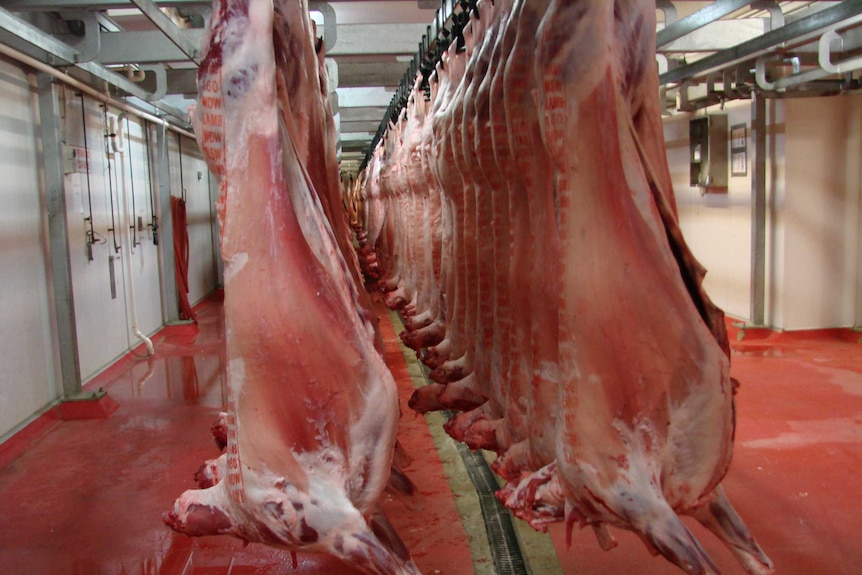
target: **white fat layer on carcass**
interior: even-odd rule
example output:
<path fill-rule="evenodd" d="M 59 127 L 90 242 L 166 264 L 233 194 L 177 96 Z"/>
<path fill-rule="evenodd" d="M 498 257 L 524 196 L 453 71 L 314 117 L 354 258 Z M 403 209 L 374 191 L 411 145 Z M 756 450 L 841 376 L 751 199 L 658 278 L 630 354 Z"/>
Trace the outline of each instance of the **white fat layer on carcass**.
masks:
<path fill-rule="evenodd" d="M 625 457 L 617 462 L 615 480 L 608 483 L 606 471 L 584 460 L 579 460 L 565 466 L 564 476 L 569 489 L 567 498 L 577 511 L 590 520 L 599 520 L 624 527 L 630 524 L 641 527 L 662 498 L 660 480 L 663 444 L 653 422 L 646 418 L 640 418 L 631 427 L 619 419 L 614 419 L 613 424 L 624 450 L 622 454 L 607 456 L 612 458 Z M 589 513 L 586 508 L 577 502 L 584 500 L 594 501 L 591 507 L 601 511 L 599 516 Z M 595 505 L 597 499 L 601 504 Z"/>
<path fill-rule="evenodd" d="M 301 230 L 304 237 L 308 239 L 307 243 L 318 262 L 336 282 L 341 283 L 341 278 L 346 272 L 346 266 L 341 266 L 343 259 L 335 241 L 333 231 L 325 215 L 318 196 L 311 191 L 311 181 L 304 173 L 293 149 L 296 160 L 295 170 L 291 171 L 292 181 L 287 183 L 287 190 Z"/>
<path fill-rule="evenodd" d="M 246 373 L 244 359 L 240 357 L 235 357 L 228 360 L 228 383 L 230 390 L 234 397 L 237 397 L 245 382 L 246 378 Z"/>
<path fill-rule="evenodd" d="M 671 406 L 671 420 L 667 432 L 667 447 L 664 465 L 666 488 L 677 487 L 682 480 L 690 491 L 690 497 L 697 498 L 703 493 L 718 467 L 729 462 L 733 427 L 730 404 L 732 400 L 726 360 L 722 354 L 722 364 L 703 374 L 704 380 L 692 386 L 692 391 L 679 403 Z"/>
<path fill-rule="evenodd" d="M 612 427 L 616 431 L 620 453 L 608 452 L 608 458 L 625 457 L 616 464 L 615 480 L 607 484 L 607 471 L 578 456 L 570 446 L 564 446 L 562 454 L 565 463 L 567 484 L 574 499 L 598 497 L 618 514 L 624 514 L 621 526 L 650 518 L 654 513 L 665 514 L 667 505 L 682 506 L 694 504 L 704 493 L 713 477 L 715 469 L 727 455 L 723 447 L 729 446 L 730 422 L 726 419 L 729 411 L 723 401 L 720 381 L 707 381 L 700 385 L 679 404 L 671 406 L 671 421 L 666 433 L 657 425 L 665 426 L 668 422 L 656 422 L 645 416 L 636 419 L 630 424 L 617 417 L 612 420 Z M 585 378 L 588 385 L 599 386 L 602 379 L 592 375 Z M 616 520 L 612 514 L 601 519 L 611 522 Z M 722 378 L 722 368 L 715 370 L 718 380 Z M 665 494 L 670 498 L 669 502 L 664 501 Z"/>
<path fill-rule="evenodd" d="M 232 503 L 227 494 L 224 481 L 206 489 L 197 489 L 184 491 L 174 502 L 173 512 L 176 516 L 178 525 L 187 526 L 190 513 L 195 510 L 197 506 L 210 507 L 224 512 L 230 520 L 232 526 L 236 526 L 237 520 Z M 230 534 L 237 534 L 231 530 Z"/>
<path fill-rule="evenodd" d="M 225 114 L 226 122 L 240 122 L 241 130 L 233 139 L 237 141 L 248 141 L 250 134 L 276 137 L 278 124 L 275 120 L 275 71 L 271 37 L 272 21 L 272 5 L 270 0 L 252 0 L 249 5 L 247 18 L 238 15 L 232 18 L 230 25 L 222 28 L 224 46 L 222 71 L 224 107 L 226 112 L 230 110 L 238 112 L 235 120 L 230 114 Z M 226 149 L 228 164 L 236 167 L 244 166 L 248 151 L 245 146 L 231 146 Z M 248 89 L 234 96 L 228 96 L 229 82 L 238 74 L 250 74 Z M 256 105 L 248 105 L 247 101 L 255 101 Z"/>
<path fill-rule="evenodd" d="M 543 360 L 538 363 L 536 373 L 542 380 L 552 382 L 560 381 L 560 374 L 558 365 L 556 362 Z"/>
<path fill-rule="evenodd" d="M 228 284 L 235 275 L 244 268 L 247 263 L 248 263 L 249 257 L 247 252 L 234 253 L 231 257 L 226 257 L 224 260 L 224 278 L 225 284 Z"/>
<path fill-rule="evenodd" d="M 593 9 L 584 11 L 577 3 L 566 7 L 561 3 L 555 3 L 556 14 L 546 13 L 537 32 L 539 48 L 536 52 L 536 69 L 545 71 L 556 70 L 559 79 L 565 84 L 567 94 L 571 102 L 578 102 L 593 91 L 604 78 L 613 50 L 613 36 L 604 31 L 611 20 L 601 10 L 613 10 L 613 3 L 592 2 Z M 555 40 L 554 27 L 566 26 L 566 44 L 558 47 L 553 46 L 553 41 L 542 37 L 546 34 Z M 555 56 L 551 61 L 546 60 L 546 56 Z M 580 13 L 582 18 L 574 19 Z"/>
<path fill-rule="evenodd" d="M 348 460 L 338 447 L 333 445 L 326 431 L 326 418 L 308 418 L 307 423 L 315 432 L 315 439 L 321 448 L 312 452 L 292 452 L 293 457 L 308 475 L 311 482 L 317 477 L 324 481 L 333 482 L 343 487 L 362 513 L 367 512 L 383 491 L 388 479 L 392 450 L 398 415 L 398 408 L 395 382 L 379 355 L 373 349 L 365 351 L 361 369 L 357 373 L 357 377 L 367 383 L 359 388 L 362 395 L 362 406 L 356 406 L 354 412 L 359 414 L 358 419 L 343 423 L 350 432 Z M 231 385 L 232 393 L 238 394 L 244 375 L 244 368 L 241 358 L 229 363 L 230 382 L 234 383 L 234 372 L 241 381 L 238 386 Z"/>
<path fill-rule="evenodd" d="M 250 524 L 263 524 L 270 532 L 279 536 L 284 542 L 313 551 L 324 551 L 349 560 L 356 548 L 368 545 L 357 540 L 357 536 L 374 539 L 369 527 L 361 512 L 351 502 L 345 488 L 348 479 L 341 454 L 337 449 L 325 448 L 314 452 L 294 453 L 298 462 L 309 473 L 310 479 L 307 492 L 297 488 L 283 477 L 274 474 L 265 468 L 258 472 L 244 468 L 244 487 L 247 503 L 244 509 L 254 510 L 248 519 Z M 301 541 L 308 527 L 316 532 L 316 541 Z"/>
<path fill-rule="evenodd" d="M 221 113 L 225 123 L 224 134 L 231 134 L 230 141 L 247 142 L 253 136 L 271 138 L 276 137 L 278 125 L 275 101 L 275 70 L 271 47 L 272 7 L 270 0 L 253 0 L 248 7 L 248 15 L 233 14 L 228 24 L 218 27 L 223 57 L 219 78 L 223 107 Z M 261 175 L 247 173 L 249 147 L 244 145 L 233 146 L 224 145 L 226 171 L 232 176 L 225 178 L 224 192 L 229 202 L 241 201 L 250 182 Z M 232 238 L 235 230 L 227 223 L 222 229 L 222 246 L 240 242 L 243 238 Z M 237 94 L 228 95 L 234 79 L 240 79 L 232 88 L 241 90 Z M 233 210 L 228 208 L 228 221 Z M 278 169 L 277 162 L 273 162 L 273 169 Z M 271 176 L 270 181 L 279 181 Z"/>
<path fill-rule="evenodd" d="M 366 512 L 382 492 L 388 480 L 393 451 L 391 447 L 394 442 L 399 411 L 395 382 L 388 370 L 376 354 L 372 353 L 367 357 L 373 368 L 369 370 L 371 377 L 376 377 L 376 384 L 365 387 L 362 391 L 367 408 L 363 411 L 361 417 L 350 425 L 350 467 L 353 472 L 349 492 L 362 512 Z M 367 474 L 362 473 L 366 466 L 373 466 Z M 388 449 L 385 457 L 380 454 L 381 449 Z M 363 479 L 371 484 L 364 484 Z"/>
<path fill-rule="evenodd" d="M 216 483 L 226 475 L 227 463 L 227 452 L 221 454 L 218 458 L 206 460 L 201 471 L 204 478 L 214 485 Z"/>
<path fill-rule="evenodd" d="M 318 439 L 321 445 L 319 449 L 312 451 L 292 451 L 293 457 L 311 478 L 317 477 L 342 489 L 348 480 L 348 471 L 343 451 L 331 444 L 328 437 L 324 433 L 319 432 Z"/>
<path fill-rule="evenodd" d="M 522 474 L 519 479 L 511 481 L 499 492 L 504 498 L 503 502 L 508 508 L 513 510 L 518 516 L 525 520 L 535 529 L 545 532 L 548 524 L 559 521 L 560 512 L 566 503 L 566 496 L 558 474 L 556 460 L 534 472 Z"/>

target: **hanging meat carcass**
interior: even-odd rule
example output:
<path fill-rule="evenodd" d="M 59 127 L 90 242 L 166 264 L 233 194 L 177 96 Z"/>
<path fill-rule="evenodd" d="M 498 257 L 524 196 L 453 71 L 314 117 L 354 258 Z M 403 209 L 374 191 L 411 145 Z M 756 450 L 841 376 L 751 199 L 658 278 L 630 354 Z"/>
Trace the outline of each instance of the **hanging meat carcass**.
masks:
<path fill-rule="evenodd" d="M 450 408 L 464 411 L 446 425 L 452 436 L 498 453 L 495 469 L 508 481 L 499 498 L 539 530 L 554 521 L 593 526 L 604 549 L 616 545 L 608 526 L 636 531 L 649 548 L 691 573 L 714 573 L 716 567 L 678 517 L 690 514 L 721 538 L 750 573 L 770 573 L 772 566 L 724 495 L 720 484 L 731 462 L 735 407 L 724 318 L 702 289 L 703 272 L 682 239 L 665 158 L 654 56 L 655 3 L 648 0 L 519 0 L 478 6 L 479 16 L 464 31 L 465 52 L 450 51 L 443 60 L 442 81 L 429 120 L 436 139 L 428 151 L 434 179 L 449 218 L 441 248 L 449 259 L 441 286 L 446 303 L 446 339 L 423 352 L 436 383 L 416 391 L 410 405 L 419 411 Z M 408 231 L 413 222 L 395 220 Z M 406 259 L 395 265 L 423 265 Z"/>
<path fill-rule="evenodd" d="M 550 486 L 550 497 L 565 501 L 568 522 L 580 521 L 598 527 L 605 544 L 611 544 L 601 526 L 607 523 L 639 532 L 649 546 L 690 573 L 715 572 L 714 565 L 677 515 L 691 514 L 720 536 L 752 573 L 769 572 L 771 565 L 721 492 L 719 485 L 730 464 L 734 424 L 734 386 L 729 373 L 729 352 L 722 314 L 710 301 L 701 288 L 703 272 L 691 256 L 679 231 L 664 157 L 653 52 L 654 4 L 648 1 L 595 2 L 551 2 L 538 29 L 536 59 L 539 114 L 545 146 L 554 162 L 560 238 L 559 397 L 560 413 L 554 469 L 539 470 L 512 489 L 506 503 L 531 513 L 537 501 L 519 497 L 536 477 Z M 617 328 L 623 317 L 628 328 Z"/>
<path fill-rule="evenodd" d="M 305 2 L 274 4 L 269 0 L 224 0 L 216 2 L 199 75 L 200 104 L 195 115 L 196 133 L 210 169 L 220 177 L 219 213 L 222 252 L 225 262 L 225 316 L 227 336 L 229 400 L 226 421 L 227 449 L 221 468 L 209 469 L 212 487 L 184 492 L 165 519 L 174 529 L 192 535 L 229 534 L 250 541 L 331 554 L 371 575 L 418 573 L 402 543 L 376 506 L 390 474 L 398 412 L 395 384 L 375 346 L 374 330 L 305 165 L 302 138 L 296 132 L 303 103 L 291 93 L 302 93 L 310 84 L 290 87 L 283 67 L 308 65 L 303 51 L 312 51 L 310 77 L 318 75 Z M 284 54 L 287 45 L 297 54 Z"/>

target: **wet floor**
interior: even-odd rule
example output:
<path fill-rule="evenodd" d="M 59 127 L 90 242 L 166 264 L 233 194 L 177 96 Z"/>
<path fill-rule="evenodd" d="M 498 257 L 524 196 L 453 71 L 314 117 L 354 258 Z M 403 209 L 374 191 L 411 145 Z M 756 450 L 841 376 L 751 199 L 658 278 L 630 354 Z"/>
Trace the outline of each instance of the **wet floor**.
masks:
<path fill-rule="evenodd" d="M 299 553 L 295 563 L 289 552 L 224 537 L 189 538 L 169 530 L 160 518 L 182 491 L 194 488 L 193 474 L 203 462 L 219 454 L 209 428 L 226 404 L 221 304 L 211 300 L 198 309 L 199 331 L 190 334 L 188 327 L 161 332 L 154 339 L 157 354 L 152 358 L 135 357 L 118 363 L 88 384 L 87 389 L 103 387 L 119 406 L 109 418 L 43 422 L 42 435 L 31 442 L 26 451 L 0 470 L 0 575 L 178 575 L 233 574 L 277 575 L 290 573 L 353 574 L 353 570 L 333 559 Z M 402 420 L 401 441 L 415 461 L 406 469 L 423 494 L 418 503 L 385 497 L 384 508 L 424 573 L 456 573 L 473 571 L 470 550 L 443 467 L 424 419 L 408 414 Z M 387 358 L 395 372 L 407 370 L 393 330 L 388 326 Z M 413 388 L 408 375 L 402 375 L 404 402 Z"/>
<path fill-rule="evenodd" d="M 298 553 L 295 566 L 289 552 L 224 537 L 189 538 L 165 528 L 160 516 L 183 490 L 195 487 L 191 476 L 202 462 L 219 454 L 208 429 L 226 403 L 221 304 L 214 298 L 198 308 L 199 331 L 175 327 L 157 334 L 155 358 L 132 357 L 119 362 L 89 383 L 88 388 L 104 387 L 118 408 L 107 418 L 64 421 L 48 415 L 32 428 L 22 455 L 10 454 L 10 442 L 0 448 L 0 463 L 15 456 L 0 469 L 0 575 L 153 575 L 353 573 L 348 567 L 332 560 Z M 733 374 L 743 383 L 738 395 L 738 424 L 734 462 L 724 484 L 729 497 L 781 574 L 856 573 L 862 562 L 862 547 L 857 544 L 862 527 L 862 500 L 856 495 L 862 466 L 862 346 L 853 332 L 819 332 L 804 336 L 746 332 L 740 340 L 732 330 Z M 407 470 L 423 494 L 420 502 L 387 499 L 384 507 L 424 574 L 494 574 L 487 552 L 482 550 L 481 513 L 470 498 L 470 486 L 446 438 L 432 438 L 427 421 L 404 408 L 399 437 L 415 460 Z M 620 546 L 609 552 L 600 551 L 591 530 L 576 531 L 567 550 L 563 525 L 556 525 L 546 537 L 532 538 L 522 529 L 522 539 L 535 575 L 677 573 L 664 559 L 651 557 L 635 535 L 616 531 Z M 387 360 L 397 379 L 403 406 L 412 391 L 417 367 L 406 362 L 388 315 L 381 313 Z M 727 549 L 696 524 L 687 523 L 725 574 L 743 572 Z"/>

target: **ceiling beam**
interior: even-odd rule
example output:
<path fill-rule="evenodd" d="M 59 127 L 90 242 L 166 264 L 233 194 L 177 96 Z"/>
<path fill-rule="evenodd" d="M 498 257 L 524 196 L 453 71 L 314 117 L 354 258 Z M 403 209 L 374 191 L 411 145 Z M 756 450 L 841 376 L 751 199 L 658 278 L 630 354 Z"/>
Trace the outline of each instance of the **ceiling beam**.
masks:
<path fill-rule="evenodd" d="M 38 28 L 18 18 L 3 8 L 0 8 L 0 28 L 20 39 L 25 41 L 29 45 L 45 53 L 44 61 L 52 65 L 57 65 L 65 63 L 74 63 L 79 69 L 89 73 L 92 77 L 105 82 L 141 100 L 145 103 L 179 120 L 184 128 L 188 126 L 186 114 L 173 106 L 157 99 L 153 95 L 122 76 L 95 62 L 77 62 L 79 52 L 75 49 L 49 35 Z"/>
<path fill-rule="evenodd" d="M 337 91 L 339 104 L 339 108 L 342 112 L 346 108 L 388 107 L 394 94 L 394 90 L 387 90 L 381 87 L 364 87 L 360 88 L 339 88 Z"/>
<path fill-rule="evenodd" d="M 341 133 L 354 132 L 370 132 L 371 134 L 370 139 L 376 131 L 380 123 L 380 116 L 376 120 L 366 121 L 344 121 L 342 118 L 341 125 Z"/>
<path fill-rule="evenodd" d="M 341 132 L 341 142 L 370 142 L 374 135 L 374 131 L 369 132 L 365 131 L 360 132 Z M 375 129 L 376 132 L 376 126 Z"/>
<path fill-rule="evenodd" d="M 733 12 L 750 4 L 753 0 L 717 0 L 711 4 L 687 16 L 668 25 L 656 34 L 656 46 L 661 47 Z"/>
<path fill-rule="evenodd" d="M 379 123 L 380 119 L 384 116 L 387 110 L 387 106 L 382 106 L 378 107 L 346 108 L 340 111 L 341 120 L 346 122 L 353 121 L 375 121 Z"/>
<path fill-rule="evenodd" d="M 191 98 L 195 98 L 197 93 L 197 69 L 165 69 L 167 87 L 166 94 L 171 95 L 185 95 Z M 144 89 L 153 92 L 157 90 L 157 82 L 154 73 L 147 72 L 144 80 L 139 85 Z"/>
<path fill-rule="evenodd" d="M 839 4 L 797 20 L 729 49 L 711 55 L 687 65 L 676 68 L 660 75 L 660 85 L 680 82 L 686 79 L 703 75 L 756 58 L 769 52 L 777 46 L 787 43 L 802 43 L 811 39 L 831 27 L 839 25 L 848 26 L 862 21 L 862 0 L 845 0 Z"/>
<path fill-rule="evenodd" d="M 132 0 L 3 0 L 4 7 L 13 11 L 53 11 L 75 9 L 97 10 L 120 9 L 133 8 Z M 153 3 L 161 7 L 211 6 L 211 0 L 154 0 Z"/>
<path fill-rule="evenodd" d="M 418 51 L 420 41 L 427 28 L 427 24 L 338 24 L 338 39 L 333 51 L 327 52 L 327 56 L 380 54 L 378 55 L 413 55 Z M 407 62 L 402 68 L 407 69 Z"/>
<path fill-rule="evenodd" d="M 191 43 L 186 36 L 182 35 L 180 30 L 172 20 L 151 0 L 131 0 L 152 23 L 176 46 L 186 55 L 188 59 L 200 64 L 198 44 Z"/>
<path fill-rule="evenodd" d="M 36 47 L 46 52 L 52 57 L 66 63 L 74 63 L 78 61 L 79 51 L 47 34 L 37 27 L 22 20 L 4 8 L 0 6 L 0 28 Z M 61 62 L 48 62 L 52 64 Z"/>
<path fill-rule="evenodd" d="M 163 41 L 164 35 L 158 31 L 129 31 L 125 32 L 104 32 L 100 34 L 101 51 L 97 60 L 104 64 L 119 64 L 126 63 L 143 64 L 188 61 L 189 57 L 179 48 L 174 44 Z M 198 46 L 206 30 L 200 29 L 189 29 L 181 30 L 177 29 L 179 36 L 184 38 L 184 42 Z"/>
<path fill-rule="evenodd" d="M 360 151 L 365 152 L 370 146 L 371 140 L 363 141 L 346 141 L 342 141 L 342 149 L 344 154 L 350 151 Z"/>
<path fill-rule="evenodd" d="M 767 29 L 764 24 L 769 20 L 758 18 L 751 18 L 747 19 L 717 20 L 683 37 L 666 44 L 657 49 L 657 53 L 676 53 L 713 52 L 727 49 L 762 35 Z"/>
<path fill-rule="evenodd" d="M 383 86 L 394 88 L 398 86 L 407 68 L 407 63 L 395 61 L 384 61 L 382 62 L 358 62 L 340 67 L 339 72 L 339 87 Z"/>

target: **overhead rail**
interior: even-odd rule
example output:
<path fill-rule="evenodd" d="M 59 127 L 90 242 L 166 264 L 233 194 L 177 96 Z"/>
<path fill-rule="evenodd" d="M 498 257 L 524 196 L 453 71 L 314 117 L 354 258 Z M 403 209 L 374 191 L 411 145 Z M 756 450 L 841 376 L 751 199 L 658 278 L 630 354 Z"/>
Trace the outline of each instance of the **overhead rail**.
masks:
<path fill-rule="evenodd" d="M 123 9 L 130 8 L 130 0 L 3 0 L 4 7 L 13 11 L 41 11 L 74 10 L 80 9 L 89 10 L 98 10 Z M 173 7 L 178 8 L 194 6 L 211 6 L 213 0 L 155 0 L 151 2 L 161 7 Z"/>
<path fill-rule="evenodd" d="M 862 22 L 862 0 L 845 0 L 839 4 L 819 11 L 774 29 L 746 42 L 703 58 L 692 63 L 669 70 L 659 76 L 660 85 L 678 83 L 761 57 L 781 46 L 806 43 L 834 27 L 855 25 Z"/>
<path fill-rule="evenodd" d="M 757 86 L 762 90 L 773 88 L 783 89 L 832 74 L 843 73 L 862 67 L 862 58 L 855 57 L 835 62 L 831 57 L 830 46 L 842 39 L 836 30 L 862 24 L 862 0 L 847 0 L 786 23 L 778 4 L 761 0 L 718 0 L 681 19 L 677 19 L 673 5 L 667 2 L 658 2 L 656 7 L 665 12 L 666 26 L 655 34 L 657 49 L 667 48 L 672 43 L 745 7 L 768 12 L 770 20 L 763 34 L 690 63 L 675 67 L 663 65 L 659 75 L 660 86 L 675 85 L 683 89 L 704 78 L 713 80 L 716 74 L 728 78 L 727 72 L 740 64 L 751 63 L 750 69 L 757 68 Z M 401 111 L 407 104 L 417 73 L 421 71 L 423 89 L 443 53 L 453 41 L 463 42 L 462 30 L 477 6 L 474 0 L 443 0 L 434 20 L 423 37 L 418 50 L 396 90 L 359 169 L 364 169 L 391 122 L 396 121 Z M 776 59 L 772 54 L 786 50 L 788 46 L 802 45 L 816 40 L 821 35 L 819 54 L 820 68 L 771 83 L 765 80 L 765 61 Z M 737 81 L 731 90 L 725 80 L 723 93 L 749 97 L 753 86 L 743 86 Z M 735 69 L 731 75 L 738 79 L 739 73 Z"/>
<path fill-rule="evenodd" d="M 392 99 L 360 166 L 359 171 L 364 170 L 370 160 L 372 154 L 388 128 L 389 122 L 394 122 L 407 103 L 418 72 L 422 72 L 422 88 L 427 89 L 428 80 L 444 53 L 453 42 L 457 42 L 459 50 L 464 48 L 463 28 L 467 25 L 471 14 L 477 11 L 477 0 L 442 0 L 441 7 L 436 11 L 434 21 L 427 28 L 418 45 L 418 50 L 411 61 Z"/>
<path fill-rule="evenodd" d="M 656 47 L 660 48 L 729 14 L 752 3 L 752 0 L 717 0 L 717 1 L 689 15 L 666 26 L 656 34 Z"/>
<path fill-rule="evenodd" d="M 152 0 L 130 0 L 174 45 L 175 45 L 192 61 L 196 64 L 200 65 L 199 49 L 191 42 L 165 13 L 161 11 L 158 5 Z"/>
<path fill-rule="evenodd" d="M 53 68 L 75 67 L 90 74 L 94 79 L 101 81 L 136 98 L 141 102 L 129 103 L 141 112 L 156 116 L 167 117 L 172 125 L 184 130 L 191 129 L 185 112 L 167 103 L 153 97 L 153 95 L 125 77 L 97 63 L 80 61 L 80 51 L 61 41 L 29 23 L 22 20 L 4 8 L 0 7 L 0 29 L 23 41 L 32 47 L 45 53 L 45 58 L 38 58 L 33 52 L 23 54 Z M 21 53 L 21 49 L 12 51 Z M 61 72 L 61 75 L 71 77 Z"/>
<path fill-rule="evenodd" d="M 43 72 L 64 83 L 92 97 L 97 100 L 125 111 L 155 124 L 166 126 L 178 133 L 194 139 L 194 134 L 179 125 L 170 123 L 165 119 L 164 114 L 154 115 L 133 104 L 115 99 L 74 78 L 62 71 L 3 44 L 0 44 L 0 53 L 24 64 L 38 71 Z"/>
<path fill-rule="evenodd" d="M 443 0 L 440 8 L 436 11 L 435 18 L 419 44 L 419 50 L 411 62 L 394 95 L 385 115 L 382 120 L 360 167 L 360 171 L 365 168 L 375 148 L 387 130 L 390 122 L 395 121 L 409 98 L 417 72 L 421 70 L 423 75 L 423 87 L 427 86 L 427 80 L 443 53 L 453 41 L 463 42 L 462 30 L 467 23 L 471 14 L 476 10 L 476 0 Z M 675 7 L 668 1 L 657 1 L 657 8 L 665 13 L 666 26 L 656 34 L 657 47 L 662 47 L 715 21 L 740 9 L 752 4 L 754 0 L 719 0 L 677 21 Z"/>

